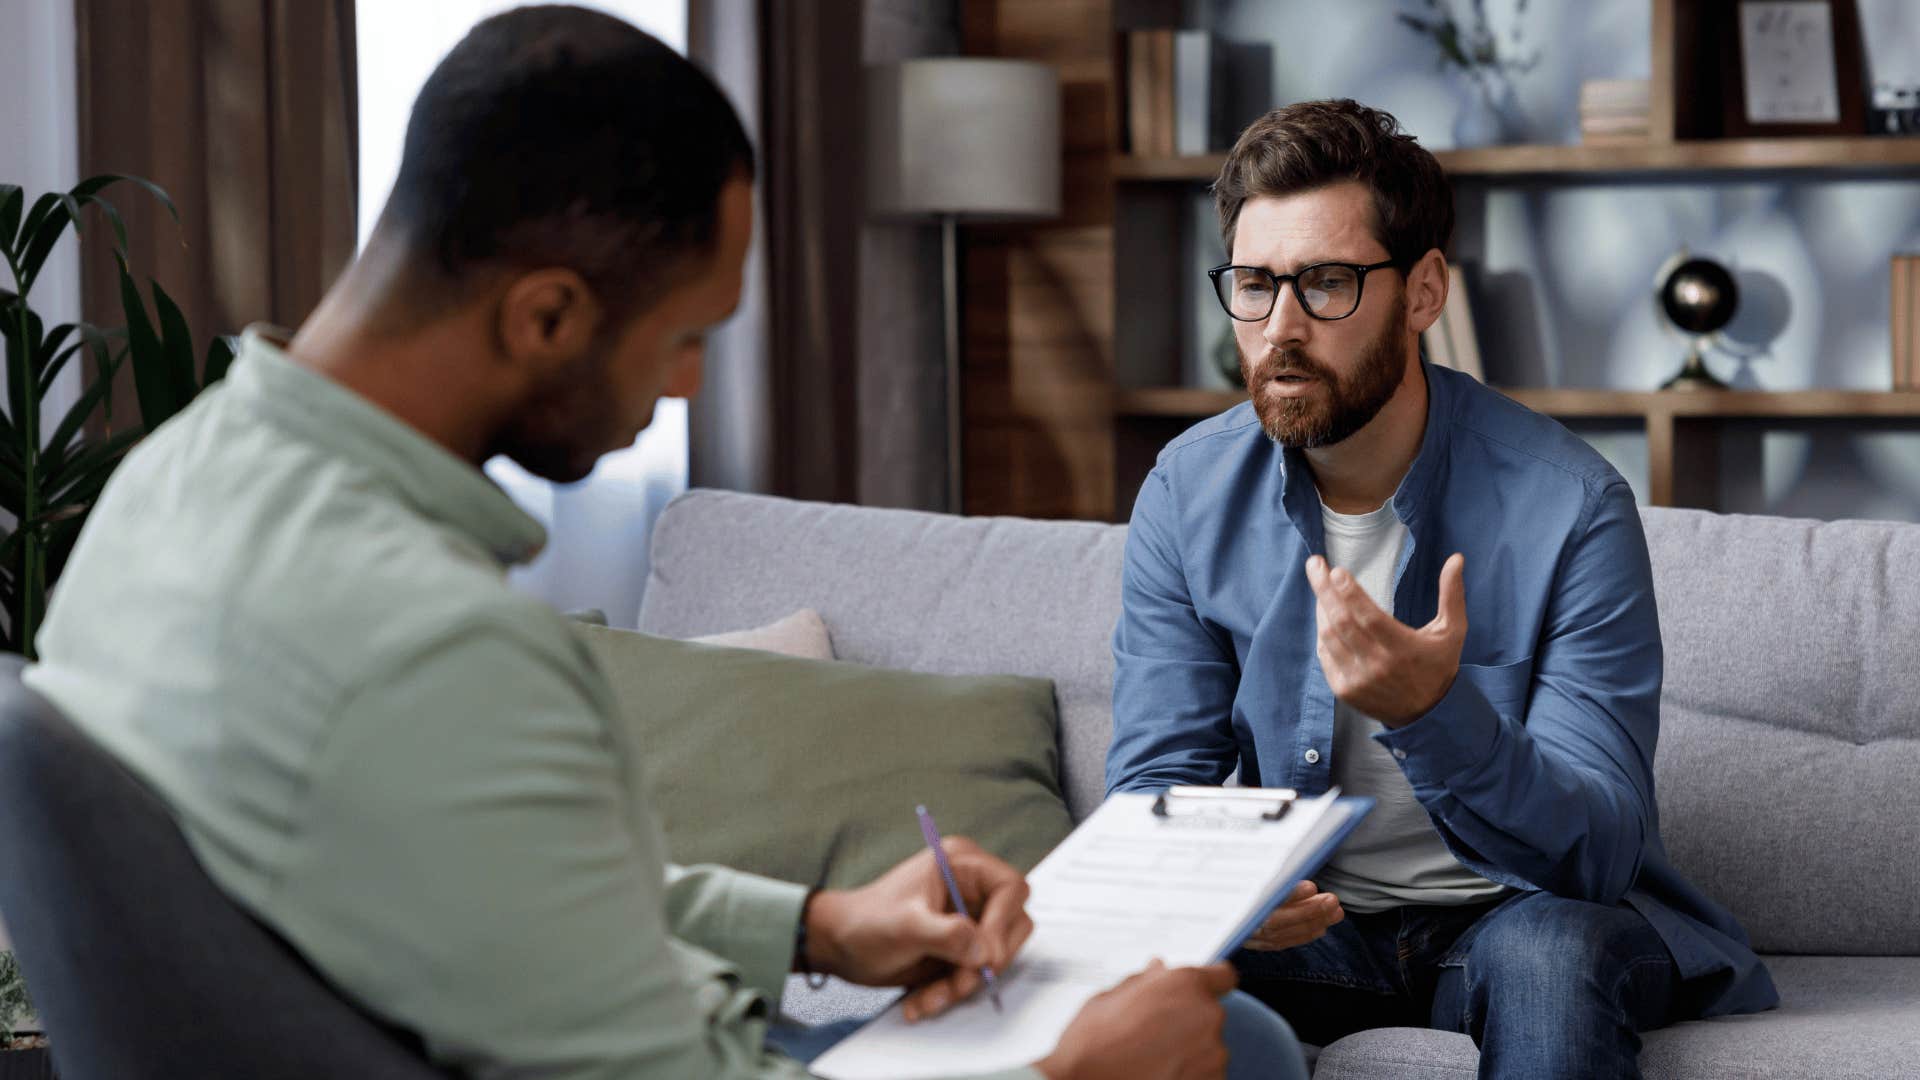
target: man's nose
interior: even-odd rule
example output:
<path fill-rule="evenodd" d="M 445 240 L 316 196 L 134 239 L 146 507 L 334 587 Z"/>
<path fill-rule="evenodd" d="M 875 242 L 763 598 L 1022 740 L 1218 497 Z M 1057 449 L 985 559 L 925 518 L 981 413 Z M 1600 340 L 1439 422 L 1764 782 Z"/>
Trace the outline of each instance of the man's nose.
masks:
<path fill-rule="evenodd" d="M 1289 344 L 1304 344 L 1311 338 L 1314 319 L 1304 310 L 1290 284 L 1279 284 L 1275 304 L 1262 329 L 1262 338 L 1277 350 Z"/>

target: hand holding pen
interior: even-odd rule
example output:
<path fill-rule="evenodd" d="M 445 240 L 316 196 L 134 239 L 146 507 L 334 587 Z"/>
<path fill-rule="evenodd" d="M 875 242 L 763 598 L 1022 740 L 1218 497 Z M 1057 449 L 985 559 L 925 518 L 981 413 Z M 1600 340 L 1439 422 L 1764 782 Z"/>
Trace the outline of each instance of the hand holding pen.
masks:
<path fill-rule="evenodd" d="M 955 912 L 964 918 L 971 917 L 947 856 L 936 825 L 925 805 L 916 806 L 916 812 L 924 839 L 932 853 L 948 891 Z M 979 969 L 996 1012 L 1003 1011 L 995 975 L 991 966 L 982 963 Z"/>
<path fill-rule="evenodd" d="M 939 843 L 965 910 L 978 918 L 952 910 L 953 896 L 932 847 L 926 847 L 867 885 L 849 891 L 829 890 L 818 893 L 807 907 L 806 968 L 864 985 L 909 987 L 901 1006 L 909 1022 L 935 1016 L 984 988 L 983 966 L 1003 972 L 1032 933 L 1033 924 L 1023 908 L 1029 891 L 1021 873 L 964 837 L 946 837 Z"/>

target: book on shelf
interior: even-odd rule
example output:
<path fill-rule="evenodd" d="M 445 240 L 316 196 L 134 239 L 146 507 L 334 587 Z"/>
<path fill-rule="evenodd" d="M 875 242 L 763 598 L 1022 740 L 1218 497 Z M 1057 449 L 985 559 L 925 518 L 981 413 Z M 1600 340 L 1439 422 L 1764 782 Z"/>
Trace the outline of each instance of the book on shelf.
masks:
<path fill-rule="evenodd" d="M 1589 80 L 1581 85 L 1579 101 L 1580 128 L 1583 142 L 1598 145 L 1617 145 L 1645 141 L 1651 134 L 1651 112 L 1650 85 L 1647 80 Z"/>
<path fill-rule="evenodd" d="M 1449 290 L 1446 304 L 1439 318 L 1421 337 L 1429 362 L 1461 371 L 1484 383 L 1485 375 L 1474 326 L 1464 274 L 1458 265 L 1449 265 Z"/>
<path fill-rule="evenodd" d="M 1197 156 L 1216 151 L 1237 135 L 1226 90 L 1231 46 L 1207 31 L 1158 29 L 1124 33 L 1126 140 L 1130 154 L 1142 157 Z"/>
<path fill-rule="evenodd" d="M 1175 154 L 1175 32 L 1171 30 L 1141 30 L 1128 32 L 1125 37 L 1127 78 L 1126 87 L 1129 150 L 1133 155 L 1145 157 L 1169 157 Z"/>
<path fill-rule="evenodd" d="M 1897 390 L 1920 390 L 1920 255 L 1894 255 L 1891 260 L 1891 288 L 1890 292 L 1892 363 L 1892 389 Z"/>

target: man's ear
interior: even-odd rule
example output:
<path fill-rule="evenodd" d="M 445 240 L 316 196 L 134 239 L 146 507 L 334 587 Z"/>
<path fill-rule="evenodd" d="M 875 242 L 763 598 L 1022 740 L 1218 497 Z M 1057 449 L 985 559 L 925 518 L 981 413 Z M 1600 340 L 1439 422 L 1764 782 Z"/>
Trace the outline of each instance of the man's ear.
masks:
<path fill-rule="evenodd" d="M 1416 335 L 1424 332 L 1436 322 L 1446 306 L 1450 282 L 1446 261 L 1439 249 L 1431 249 L 1417 261 L 1407 274 L 1408 329 Z"/>
<path fill-rule="evenodd" d="M 538 376 L 574 360 L 595 340 L 607 313 L 596 295 L 577 272 L 564 268 L 546 268 L 522 274 L 510 281 L 498 303 L 496 331 L 503 356 L 530 375 Z"/>

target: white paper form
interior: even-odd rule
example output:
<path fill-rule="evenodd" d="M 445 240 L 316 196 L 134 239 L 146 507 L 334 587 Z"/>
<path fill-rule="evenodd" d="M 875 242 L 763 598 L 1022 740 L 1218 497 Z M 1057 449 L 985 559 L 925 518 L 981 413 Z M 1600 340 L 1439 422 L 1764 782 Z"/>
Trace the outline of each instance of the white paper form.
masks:
<path fill-rule="evenodd" d="M 999 977 L 1005 1013 L 997 1013 L 982 994 L 935 1018 L 908 1025 L 896 1005 L 813 1063 L 811 1072 L 831 1080 L 922 1080 L 1019 1067 L 1047 1056 L 1086 1001 L 1157 959 L 1173 967 L 1211 963 L 1229 951 L 1271 908 L 1277 890 L 1299 874 L 1353 810 L 1333 793 L 1299 801 L 1276 823 L 1243 816 L 1156 817 L 1153 794 L 1122 794 L 1111 797 L 1028 876 L 1031 891 L 1027 906 L 1036 928 L 1016 962 Z"/>

